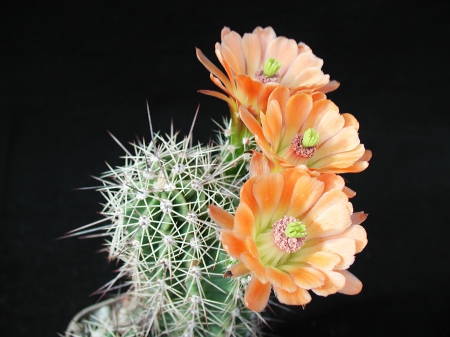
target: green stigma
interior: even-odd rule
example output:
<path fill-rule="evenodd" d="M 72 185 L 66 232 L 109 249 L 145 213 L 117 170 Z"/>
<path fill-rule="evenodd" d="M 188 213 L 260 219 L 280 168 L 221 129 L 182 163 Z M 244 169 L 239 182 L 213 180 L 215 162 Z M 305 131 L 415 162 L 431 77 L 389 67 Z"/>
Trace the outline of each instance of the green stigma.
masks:
<path fill-rule="evenodd" d="M 303 136 L 302 142 L 302 146 L 306 148 L 311 147 L 312 147 L 318 144 L 319 140 L 319 133 L 314 130 L 313 128 L 310 128 L 306 130 Z"/>
<path fill-rule="evenodd" d="M 275 75 L 275 73 L 279 70 L 281 66 L 281 62 L 273 58 L 270 58 L 265 62 L 263 71 L 264 75 L 268 77 L 269 78 Z"/>
<path fill-rule="evenodd" d="M 307 235 L 305 226 L 302 222 L 298 221 L 294 222 L 292 222 L 287 225 L 285 232 L 286 236 L 290 238 L 301 238 L 306 236 Z"/>

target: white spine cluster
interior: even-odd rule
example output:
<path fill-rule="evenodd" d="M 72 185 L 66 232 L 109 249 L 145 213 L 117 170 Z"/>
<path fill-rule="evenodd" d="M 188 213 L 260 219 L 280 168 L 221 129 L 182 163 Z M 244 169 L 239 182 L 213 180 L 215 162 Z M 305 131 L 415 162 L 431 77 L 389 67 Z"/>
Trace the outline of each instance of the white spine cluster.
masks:
<path fill-rule="evenodd" d="M 258 328 L 261 318 L 246 308 L 241 295 L 246 284 L 239 279 L 225 279 L 223 275 L 228 265 L 233 263 L 222 248 L 217 232 L 217 226 L 209 219 L 208 210 L 209 204 L 215 204 L 233 213 L 238 201 L 239 191 L 248 173 L 246 155 L 235 158 L 225 140 L 219 141 L 219 145 L 191 146 L 188 138 L 178 142 L 175 135 L 164 137 L 155 134 L 153 141 L 146 145 L 142 143 L 133 144 L 134 154 L 127 152 L 124 166 L 109 170 L 99 178 L 103 185 L 99 190 L 106 200 L 102 213 L 109 221 L 106 226 L 84 229 L 77 234 L 83 234 L 99 231 L 106 237 L 110 259 L 121 260 L 118 276 L 100 290 L 105 291 L 122 287 L 121 304 L 122 321 L 92 319 L 84 324 L 85 334 L 70 334 L 72 336 L 124 336 L 259 336 Z"/>

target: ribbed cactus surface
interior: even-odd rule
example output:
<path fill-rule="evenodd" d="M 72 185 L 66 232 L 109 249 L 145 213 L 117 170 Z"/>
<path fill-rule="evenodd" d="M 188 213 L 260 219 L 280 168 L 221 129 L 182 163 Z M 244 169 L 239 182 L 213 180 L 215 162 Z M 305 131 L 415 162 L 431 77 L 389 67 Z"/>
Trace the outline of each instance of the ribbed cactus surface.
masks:
<path fill-rule="evenodd" d="M 108 220 L 108 224 L 85 231 L 100 230 L 107 238 L 107 245 L 110 259 L 119 259 L 121 263 L 117 277 L 103 288 L 104 292 L 118 287 L 116 280 L 120 279 L 125 290 L 121 296 L 126 299 L 126 310 L 122 308 L 122 322 L 100 324 L 101 319 L 95 318 L 89 329 L 91 334 L 108 336 L 256 336 L 260 317 L 245 307 L 242 298 L 248 276 L 236 279 L 223 278 L 223 274 L 234 262 L 222 248 L 217 227 L 209 218 L 208 205 L 214 204 L 233 212 L 238 200 L 239 192 L 248 171 L 248 157 L 245 153 L 235 158 L 233 147 L 223 140 L 218 145 L 192 146 L 189 137 L 177 142 L 177 135 L 165 136 L 155 135 L 150 144 L 140 143 L 133 144 L 133 152 L 126 152 L 124 165 L 105 172 L 99 179 L 103 185 L 99 190 L 106 200 L 102 213 Z"/>

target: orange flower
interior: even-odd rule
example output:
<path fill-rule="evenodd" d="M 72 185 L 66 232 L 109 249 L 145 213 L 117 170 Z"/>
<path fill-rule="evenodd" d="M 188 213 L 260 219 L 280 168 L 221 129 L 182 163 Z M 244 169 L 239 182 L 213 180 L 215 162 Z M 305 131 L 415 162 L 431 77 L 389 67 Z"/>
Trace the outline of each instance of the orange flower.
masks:
<path fill-rule="evenodd" d="M 352 274 L 346 270 L 354 261 L 354 255 L 362 250 L 367 243 L 366 233 L 363 227 L 359 225 L 368 216 L 362 212 L 353 213 L 352 205 L 343 191 L 344 183 L 342 178 L 333 174 L 323 174 L 318 177 L 311 177 L 307 172 L 296 169 L 287 169 L 277 173 L 268 173 L 268 168 L 256 173 L 242 186 L 240 203 L 234 216 L 217 206 L 210 205 L 210 217 L 221 227 L 221 238 L 224 249 L 240 262 L 231 266 L 224 277 L 237 277 L 247 274 L 251 274 L 251 279 L 245 291 L 244 300 L 247 307 L 258 312 L 263 310 L 267 305 L 272 287 L 279 302 L 291 305 L 306 305 L 311 299 L 308 289 L 319 295 L 324 296 L 338 292 L 346 294 L 358 294 L 362 288 L 361 282 Z"/>
<path fill-rule="evenodd" d="M 275 172 L 279 166 L 292 167 L 304 165 L 311 170 L 323 173 L 335 173 L 358 172 L 363 171 L 368 165 L 368 161 L 371 157 L 371 151 L 365 149 L 358 136 L 359 123 L 351 114 L 346 113 L 341 115 L 336 105 L 327 99 L 314 100 L 311 95 L 304 93 L 290 95 L 289 89 L 283 86 L 278 86 L 269 96 L 266 111 L 260 113 L 260 123 L 244 106 L 240 107 L 241 119 L 255 137 L 256 142 L 261 150 L 273 163 Z"/>
<path fill-rule="evenodd" d="M 274 31 L 271 27 L 264 28 L 258 27 L 251 33 L 247 33 L 242 36 L 225 26 L 221 33 L 221 43 L 216 43 L 215 50 L 217 57 L 226 71 L 226 75 L 219 69 L 197 48 L 197 56 L 200 61 L 211 73 L 211 79 L 217 86 L 227 93 L 230 97 L 215 91 L 204 90 L 200 91 L 227 101 L 230 106 L 231 110 L 235 112 L 238 105 L 244 105 L 247 109 L 255 114 L 259 114 L 259 109 L 265 110 L 265 104 L 268 96 L 274 88 L 281 84 L 289 88 L 291 92 L 306 91 L 311 93 L 316 92 L 316 96 L 323 97 L 323 93 L 334 90 L 339 86 L 338 82 L 329 80 L 329 75 L 324 75 L 321 69 L 323 60 L 315 56 L 307 45 L 285 37 L 277 37 Z"/>

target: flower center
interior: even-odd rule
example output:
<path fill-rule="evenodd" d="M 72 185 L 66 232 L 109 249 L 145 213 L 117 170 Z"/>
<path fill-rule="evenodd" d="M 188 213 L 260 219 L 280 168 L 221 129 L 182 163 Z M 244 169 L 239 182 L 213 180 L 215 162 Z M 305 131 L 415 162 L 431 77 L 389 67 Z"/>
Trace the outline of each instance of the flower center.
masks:
<path fill-rule="evenodd" d="M 259 81 L 265 84 L 270 82 L 274 82 L 279 83 L 281 79 L 280 75 L 276 72 L 280 69 L 281 65 L 281 62 L 273 58 L 269 58 L 265 63 L 263 69 L 258 70 L 255 74 L 255 78 Z"/>
<path fill-rule="evenodd" d="M 317 145 L 319 141 L 319 134 L 313 128 L 309 128 L 311 129 L 306 130 L 305 134 L 298 133 L 291 141 L 291 147 L 295 152 L 298 155 L 304 158 L 310 158 L 314 155 L 317 150 L 318 146 Z"/>
<path fill-rule="evenodd" d="M 306 240 L 307 233 L 306 232 L 306 227 L 297 219 L 293 217 L 289 216 L 285 216 L 277 221 L 272 225 L 273 229 L 272 233 L 274 242 L 278 248 L 286 252 L 291 253 L 298 251 L 302 247 Z"/>

